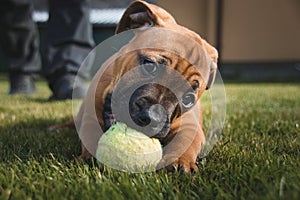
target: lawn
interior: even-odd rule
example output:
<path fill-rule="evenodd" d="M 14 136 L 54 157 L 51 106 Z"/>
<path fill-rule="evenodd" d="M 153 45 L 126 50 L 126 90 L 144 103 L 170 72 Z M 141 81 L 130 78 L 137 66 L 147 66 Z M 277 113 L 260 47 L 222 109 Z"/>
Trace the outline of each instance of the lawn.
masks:
<path fill-rule="evenodd" d="M 38 94 L 29 97 L 23 96 L 15 96 L 11 97 L 7 95 L 8 83 L 4 75 L 0 77 L 0 199 L 145 199 L 300 199 L 300 84 L 289 84 L 285 83 L 249 84 L 235 83 L 225 84 L 227 97 L 227 114 L 225 126 L 221 138 L 211 152 L 204 158 L 198 161 L 199 173 L 195 175 L 185 175 L 178 173 L 171 174 L 161 171 L 156 173 L 130 174 L 103 167 L 101 174 L 96 164 L 92 162 L 88 164 L 79 161 L 75 159 L 80 153 L 80 142 L 75 131 L 65 130 L 58 132 L 51 132 L 47 130 L 48 126 L 66 121 L 72 117 L 72 101 L 46 101 L 50 94 L 46 82 L 42 81 L 38 82 Z M 209 111 L 204 113 L 209 116 Z"/>

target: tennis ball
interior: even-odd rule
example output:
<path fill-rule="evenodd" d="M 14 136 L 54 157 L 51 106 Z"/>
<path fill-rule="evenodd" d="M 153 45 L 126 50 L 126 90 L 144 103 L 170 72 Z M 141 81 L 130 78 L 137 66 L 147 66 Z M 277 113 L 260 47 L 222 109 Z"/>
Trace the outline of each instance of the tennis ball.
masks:
<path fill-rule="evenodd" d="M 156 166 L 162 157 L 162 148 L 160 143 L 158 139 L 151 138 L 140 132 L 131 128 L 127 127 L 127 125 L 121 122 L 117 122 L 110 127 L 100 138 L 98 142 L 98 146 L 97 150 L 96 155 L 97 160 L 104 164 L 108 166 L 122 171 L 137 172 L 141 172 L 154 171 L 156 168 Z"/>

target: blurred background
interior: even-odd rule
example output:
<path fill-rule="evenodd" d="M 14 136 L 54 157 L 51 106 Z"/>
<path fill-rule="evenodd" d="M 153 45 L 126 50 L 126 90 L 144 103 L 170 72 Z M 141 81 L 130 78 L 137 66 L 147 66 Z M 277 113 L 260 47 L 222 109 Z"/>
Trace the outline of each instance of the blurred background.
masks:
<path fill-rule="evenodd" d="M 159 0 L 158 4 L 165 8 L 174 15 L 178 22 L 190 28 L 198 33 L 216 47 L 220 54 L 220 70 L 224 79 L 248 81 L 300 81 L 300 0 L 246 0 L 242 1 L 238 0 L 190 0 L 186 1 L 174 0 Z"/>
<path fill-rule="evenodd" d="M 237 0 L 189 0 L 185 1 L 179 0 L 150 0 L 147 2 L 152 2 L 157 4 L 165 9 L 173 15 L 177 22 L 193 30 L 199 34 L 210 43 L 217 48 L 220 54 L 219 66 L 223 79 L 251 82 L 256 81 L 277 81 L 300 82 L 300 0 L 247 0 L 243 1 Z M 92 0 L 90 20 L 93 25 L 95 42 L 97 44 L 114 34 L 115 28 L 125 9 L 132 0 Z M 34 0 L 35 10 L 33 17 L 37 23 L 40 32 L 41 52 L 43 52 L 45 33 L 48 17 L 46 0 Z M 8 71 L 5 67 L 5 59 L 0 51 L 0 71 Z"/>

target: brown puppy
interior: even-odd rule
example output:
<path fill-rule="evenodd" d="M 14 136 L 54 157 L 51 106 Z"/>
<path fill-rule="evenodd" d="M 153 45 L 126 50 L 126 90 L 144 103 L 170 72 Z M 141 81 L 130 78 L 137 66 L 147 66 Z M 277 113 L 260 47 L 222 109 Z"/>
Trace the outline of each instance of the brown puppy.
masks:
<path fill-rule="evenodd" d="M 95 76 L 90 86 L 89 91 L 80 109 L 75 122 L 82 144 L 83 150 L 81 158 L 85 159 L 96 153 L 97 142 L 103 131 L 108 129 L 114 120 L 118 120 L 118 116 L 113 116 L 112 104 L 116 105 L 117 109 L 121 109 L 125 105 L 129 105 L 129 115 L 132 120 L 134 128 L 147 127 L 147 132 L 150 136 L 158 138 L 164 147 L 163 152 L 163 157 L 157 168 L 165 167 L 171 171 L 174 166 L 182 168 L 186 172 L 197 171 L 196 160 L 202 145 L 206 141 L 202 128 L 202 118 L 199 98 L 204 91 L 210 87 L 214 79 L 218 54 L 216 50 L 197 34 L 178 24 L 171 15 L 160 7 L 141 1 L 135 1 L 126 10 L 117 28 L 116 33 L 121 33 L 130 29 L 135 29 L 133 39 L 104 63 Z M 134 90 L 127 103 L 125 98 L 121 97 L 137 85 L 141 85 Z M 112 101 L 115 92 L 120 95 L 117 104 Z"/>

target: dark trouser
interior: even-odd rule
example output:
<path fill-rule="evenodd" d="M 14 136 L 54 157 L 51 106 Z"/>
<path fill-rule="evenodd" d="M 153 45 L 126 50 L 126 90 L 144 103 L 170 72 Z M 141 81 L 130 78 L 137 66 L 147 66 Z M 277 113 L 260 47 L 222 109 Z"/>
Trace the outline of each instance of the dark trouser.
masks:
<path fill-rule="evenodd" d="M 32 15 L 33 7 L 30 0 L 4 0 L 0 8 L 0 40 L 3 51 L 7 59 L 7 63 L 9 68 L 10 74 L 32 74 L 37 73 L 40 69 L 40 57 L 38 52 L 39 44 L 39 40 L 37 31 L 36 26 L 32 20 Z"/>
<path fill-rule="evenodd" d="M 49 19 L 47 29 L 47 43 L 45 59 L 45 64 L 43 67 L 44 74 L 51 84 L 56 79 L 66 74 L 76 74 L 82 62 L 92 48 L 94 44 L 92 36 L 92 26 L 89 22 L 89 13 L 88 0 L 49 0 Z M 33 4 L 31 0 L 4 0 L 0 8 L 1 13 L 0 18 L 0 31 L 1 45 L 5 54 L 9 68 L 10 74 L 32 74 L 37 73 L 40 69 L 41 65 L 39 53 L 39 41 L 37 28 L 32 19 Z M 85 69 L 80 71 L 82 77 L 87 77 L 89 73 L 89 69 Z"/>
<path fill-rule="evenodd" d="M 46 63 L 43 69 L 45 76 L 49 79 L 51 84 L 52 80 L 67 73 L 76 74 L 81 64 L 94 45 L 92 34 L 92 26 L 89 22 L 89 0 L 49 0 L 49 16 L 47 36 L 48 35 L 46 54 Z M 88 76 L 90 69 L 85 68 L 85 70 L 80 70 L 80 75 L 84 78 Z"/>

